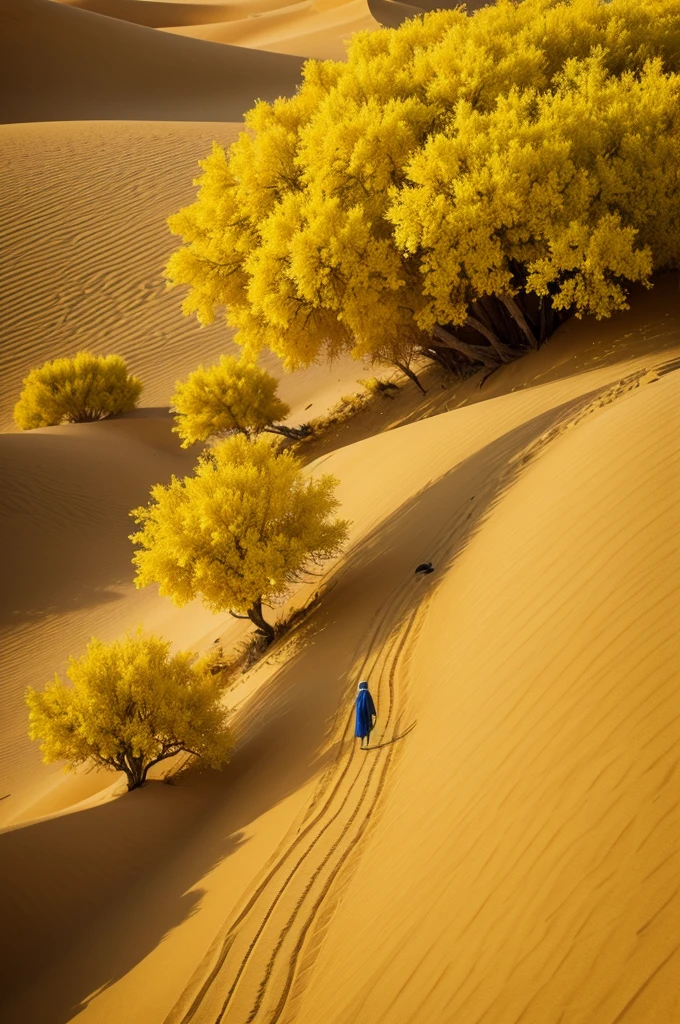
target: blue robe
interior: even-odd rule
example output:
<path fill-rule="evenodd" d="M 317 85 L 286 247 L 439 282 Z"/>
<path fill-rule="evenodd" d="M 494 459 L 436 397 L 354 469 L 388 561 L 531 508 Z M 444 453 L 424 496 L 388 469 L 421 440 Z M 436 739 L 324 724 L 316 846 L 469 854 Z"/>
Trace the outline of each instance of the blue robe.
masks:
<path fill-rule="evenodd" d="M 376 715 L 376 712 L 373 700 L 368 689 L 360 689 L 356 698 L 356 717 L 355 736 L 361 738 L 368 737 L 373 727 L 372 720 L 372 715 Z"/>

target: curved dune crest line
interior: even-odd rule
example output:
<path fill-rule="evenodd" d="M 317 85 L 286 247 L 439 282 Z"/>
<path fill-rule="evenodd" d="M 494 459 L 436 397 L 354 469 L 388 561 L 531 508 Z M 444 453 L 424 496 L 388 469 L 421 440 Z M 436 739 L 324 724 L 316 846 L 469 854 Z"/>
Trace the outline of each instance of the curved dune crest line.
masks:
<path fill-rule="evenodd" d="M 0 122 L 107 119 L 202 121 L 239 120 L 258 98 L 269 100 L 294 93 L 300 80 L 301 59 L 287 54 L 259 53 L 178 37 L 47 0 L 2 0 L 3 30 L 0 43 Z"/>
<path fill-rule="evenodd" d="M 345 719 L 342 751 L 311 804 L 309 813 L 291 843 L 285 844 L 247 902 L 228 924 L 165 1024 L 214 1024 L 218 1021 L 302 1021 L 324 1019 L 335 1005 L 332 981 L 308 1015 L 303 995 L 320 949 L 328 949 L 332 960 L 335 937 L 324 938 L 338 903 L 346 905 L 346 889 L 367 828 L 378 819 L 373 784 L 387 757 L 412 744 L 416 733 L 423 737 L 418 749 L 429 761 L 429 723 L 421 718 L 423 692 L 436 669 L 436 645 L 428 662 L 419 657 L 421 642 L 414 644 L 416 614 L 423 630 L 428 624 L 427 589 L 416 590 L 406 552 L 416 559 L 426 551 L 441 571 L 471 543 L 483 543 L 487 513 L 509 492 L 531 461 L 579 422 L 588 420 L 596 410 L 634 392 L 654 376 L 638 371 L 615 384 L 560 404 L 554 391 L 552 404 L 531 418 L 527 413 L 541 409 L 540 397 L 527 395 L 523 415 L 516 395 L 489 404 L 483 418 L 470 409 L 452 415 L 450 427 L 454 437 L 468 436 L 467 444 L 454 441 L 447 462 L 463 459 L 399 515 L 395 535 L 383 528 L 383 546 L 375 553 L 370 574 L 380 573 L 380 560 L 387 548 L 408 572 L 382 600 L 355 661 L 354 678 L 369 677 L 378 695 L 379 727 L 371 758 L 352 749 L 352 714 Z M 413 467 L 394 466 L 395 438 L 386 436 L 334 455 L 332 469 L 343 478 L 352 471 L 359 477 L 372 463 L 377 495 L 393 471 L 399 478 L 394 487 L 411 494 Z M 447 446 L 440 444 L 444 435 L 453 440 L 445 422 L 423 422 L 406 429 L 399 451 L 421 449 L 433 452 L 436 431 L 444 459 L 430 462 L 432 474 L 445 467 Z M 393 795 L 394 777 L 385 775 L 380 784 L 385 815 L 407 816 L 419 807 L 418 785 L 409 785 L 409 797 L 396 806 Z M 369 940 L 377 949 L 384 940 L 382 923 L 365 892 L 363 905 L 353 904 L 348 930 L 340 935 L 351 947 L 353 930 L 358 919 L 376 922 Z M 399 844 L 388 839 L 378 870 L 387 871 L 392 863 L 400 864 Z M 448 619 L 442 633 L 448 647 L 455 637 Z M 480 450 L 479 428 L 489 438 L 501 435 Z M 362 1014 L 358 1004 L 342 1020 L 354 1021 Z M 462 458 L 468 444 L 472 458 Z M 432 810 L 434 823 L 442 810 Z"/>
<path fill-rule="evenodd" d="M 417 6 L 404 3 L 399 0 L 368 0 L 369 10 L 378 23 L 384 27 L 391 28 L 397 28 L 405 21 L 423 14 L 424 10 Z"/>
<path fill-rule="evenodd" d="M 239 20 L 165 29 L 169 32 L 230 44 L 278 52 L 285 52 L 318 59 L 345 60 L 347 55 L 347 42 L 355 32 L 378 29 L 380 25 L 369 10 L 366 0 L 350 0 L 338 3 L 328 3 L 323 0 L 303 0 L 295 3 L 254 16 L 243 17 Z"/>
<path fill-rule="evenodd" d="M 454 9 L 462 5 L 457 0 L 415 0 L 410 4 L 397 0 L 368 0 L 368 5 L 371 13 L 378 23 L 385 27 L 399 27 L 404 21 L 430 11 Z M 494 0 L 466 0 L 465 7 L 468 14 L 473 14 L 476 10 L 491 4 Z"/>
<path fill-rule="evenodd" d="M 281 1017 L 282 1024 L 323 1019 L 339 1024 L 363 1018 L 375 1024 L 421 1021 L 559 1022 L 670 1022 L 678 1018 L 680 819 L 680 700 L 677 687 L 680 605 L 679 494 L 680 374 L 676 372 L 626 393 L 608 392 L 559 428 L 536 440 L 522 457 L 522 471 L 436 592 L 412 654 L 411 714 L 418 720 L 392 778 L 385 810 L 346 886 L 333 919 L 309 947 L 322 945 L 312 960 L 298 962 L 296 998 Z"/>
<path fill-rule="evenodd" d="M 289 5 L 290 0 L 236 0 L 232 3 L 196 3 L 164 2 L 164 0 L 57 0 L 62 4 L 147 27 L 160 28 L 174 26 L 188 26 L 232 21 L 262 12 L 266 12 Z"/>

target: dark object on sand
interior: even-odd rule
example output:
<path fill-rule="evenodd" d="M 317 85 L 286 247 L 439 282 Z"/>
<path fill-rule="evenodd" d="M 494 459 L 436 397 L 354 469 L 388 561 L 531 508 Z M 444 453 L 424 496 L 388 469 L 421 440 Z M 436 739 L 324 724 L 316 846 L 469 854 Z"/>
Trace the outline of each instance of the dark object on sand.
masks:
<path fill-rule="evenodd" d="M 423 563 L 420 563 L 415 570 L 415 573 L 423 575 L 428 574 L 433 572 L 434 570 L 433 566 L 431 562 L 427 562 Z"/>

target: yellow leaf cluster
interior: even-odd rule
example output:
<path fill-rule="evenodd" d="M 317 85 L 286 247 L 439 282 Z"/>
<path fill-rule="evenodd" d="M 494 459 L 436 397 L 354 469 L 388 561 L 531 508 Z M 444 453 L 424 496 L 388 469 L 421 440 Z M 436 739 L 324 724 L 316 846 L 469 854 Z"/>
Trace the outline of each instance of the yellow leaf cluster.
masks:
<path fill-rule="evenodd" d="M 31 739 L 38 740 L 46 763 L 64 760 L 68 770 L 86 762 L 126 774 L 129 789 L 142 785 L 151 766 L 183 751 L 194 754 L 216 769 L 227 763 L 232 745 L 218 677 L 192 664 L 193 656 L 188 653 L 170 654 L 170 643 L 154 636 L 144 637 L 141 632 L 109 644 L 93 638 L 82 657 L 70 659 L 67 671 L 70 687 L 58 676 L 41 692 L 29 687 L 27 695 Z"/>
<path fill-rule="evenodd" d="M 72 422 L 91 421 L 135 409 L 143 388 L 142 382 L 129 374 L 125 361 L 117 355 L 100 356 L 84 351 L 71 358 L 59 358 L 31 371 L 23 382 L 23 388 L 13 416 L 18 427 L 26 430 Z"/>
<path fill-rule="evenodd" d="M 136 586 L 159 583 L 160 592 L 180 606 L 200 595 L 205 605 L 215 612 L 231 610 L 249 615 L 262 601 L 282 596 L 309 565 L 337 553 L 347 536 L 348 523 L 333 517 L 339 504 L 333 493 L 336 481 L 328 474 L 317 479 L 304 478 L 300 462 L 289 451 L 277 456 L 265 436 L 250 440 L 242 435 L 234 435 L 217 444 L 199 460 L 194 475 L 152 488 L 152 502 L 131 512 L 140 529 L 131 538 L 140 548 L 132 558 L 137 567 Z"/>
<path fill-rule="evenodd" d="M 289 407 L 277 397 L 278 380 L 250 359 L 223 355 L 218 364 L 208 367 L 200 366 L 190 374 L 185 382 L 178 382 L 170 404 L 176 415 L 176 426 L 172 429 L 181 436 L 183 448 L 223 433 L 237 431 L 247 434 L 257 433 L 288 415 Z"/>

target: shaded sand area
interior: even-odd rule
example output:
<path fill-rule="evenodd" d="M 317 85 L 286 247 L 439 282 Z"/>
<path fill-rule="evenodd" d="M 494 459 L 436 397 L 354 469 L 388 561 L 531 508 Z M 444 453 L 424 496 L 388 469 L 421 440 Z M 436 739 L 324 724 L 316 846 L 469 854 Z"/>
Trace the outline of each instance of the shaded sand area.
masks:
<path fill-rule="evenodd" d="M 0 123 L 104 118 L 111 119 L 199 121 L 238 120 L 257 98 L 270 100 L 293 93 L 300 78 L 301 59 L 285 54 L 254 53 L 245 49 L 180 37 L 47 0 L 0 0 L 3 29 L 0 46 Z"/>
<path fill-rule="evenodd" d="M 353 520 L 350 548 L 328 580 L 322 602 L 299 633 L 273 649 L 230 697 L 239 746 L 226 772 L 185 773 L 172 788 L 156 782 L 122 799 L 99 801 L 1 834 L 4 1020 L 130 1022 L 365 1021 L 621 1022 L 668 1024 L 678 1019 L 679 711 L 677 685 L 680 564 L 678 553 L 680 323 L 675 279 L 602 327 L 589 322 L 493 376 L 494 396 L 320 455 L 309 471 L 336 473 L 344 514 Z M 368 677 L 380 713 L 371 751 L 358 752 L 351 735 L 355 683 Z M 432 558 L 435 574 L 415 578 L 414 565 Z M 618 335 L 626 358 L 616 364 L 610 350 Z M 205 622 L 200 617 L 192 626 L 197 643 Z M 94 427 L 114 431 L 122 421 Z"/>

